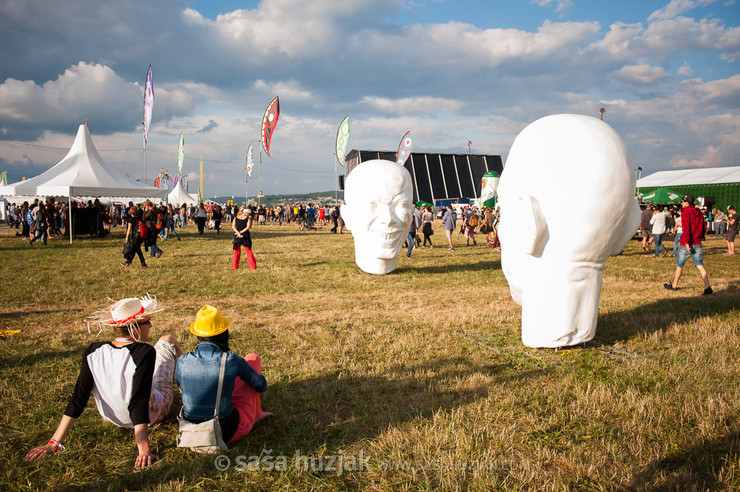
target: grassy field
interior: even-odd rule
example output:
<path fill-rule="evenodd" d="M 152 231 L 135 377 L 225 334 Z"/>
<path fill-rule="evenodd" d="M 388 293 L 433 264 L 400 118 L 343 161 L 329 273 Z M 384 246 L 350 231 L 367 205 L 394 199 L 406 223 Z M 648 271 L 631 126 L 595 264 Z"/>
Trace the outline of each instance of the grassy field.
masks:
<path fill-rule="evenodd" d="M 715 295 L 701 298 L 703 287 L 695 268 L 687 266 L 679 292 L 667 292 L 661 285 L 674 274 L 673 258 L 654 259 L 634 241 L 606 265 L 596 340 L 586 346 L 567 350 L 532 350 L 520 344 L 520 308 L 511 300 L 497 253 L 486 247 L 439 248 L 414 250 L 412 259 L 401 258 L 396 272 L 386 276 L 365 275 L 354 264 L 351 234 L 331 235 L 327 229 L 306 233 L 287 226 L 263 226 L 252 234 L 259 269 L 230 271 L 231 235 L 209 231 L 201 237 L 189 226 L 180 240 L 162 242 L 163 257 L 148 261 L 150 269 L 121 268 L 122 230 L 105 239 L 52 240 L 47 247 L 20 241 L 5 227 L 0 231 L 1 271 L 0 330 L 21 329 L 20 333 L 0 339 L 0 489 L 309 490 L 557 490 L 740 489 L 740 261 L 723 255 L 725 241 L 705 242 L 705 261 Z M 136 451 L 132 432 L 103 423 L 91 401 L 66 441 L 67 450 L 28 464 L 22 458 L 30 448 L 47 442 L 57 425 L 76 380 L 82 351 L 90 342 L 110 336 L 90 334 L 81 319 L 115 299 L 149 292 L 170 308 L 154 318 L 153 336 L 172 332 L 189 351 L 196 343 L 187 328 L 202 304 L 213 304 L 232 320 L 232 351 L 261 354 L 269 389 L 263 396 L 263 409 L 276 413 L 222 457 L 196 455 L 175 446 L 177 404 L 167 420 L 151 429 L 152 446 L 162 460 L 144 471 L 132 472 Z"/>

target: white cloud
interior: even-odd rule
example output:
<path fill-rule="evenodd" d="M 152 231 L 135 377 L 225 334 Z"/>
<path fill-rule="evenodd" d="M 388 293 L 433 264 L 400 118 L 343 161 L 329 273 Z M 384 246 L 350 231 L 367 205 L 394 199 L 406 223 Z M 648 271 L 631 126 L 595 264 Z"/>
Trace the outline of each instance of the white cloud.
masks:
<path fill-rule="evenodd" d="M 655 11 L 648 17 L 648 21 L 654 21 L 674 18 L 682 14 L 695 8 L 698 2 L 691 0 L 671 0 L 671 2 L 661 9 Z"/>
<path fill-rule="evenodd" d="M 281 100 L 297 100 L 310 101 L 316 96 L 309 91 L 304 89 L 303 89 L 297 81 L 293 80 L 282 82 L 268 83 L 262 80 L 258 80 L 254 82 L 254 88 L 267 95 L 275 94 L 280 96 Z"/>
<path fill-rule="evenodd" d="M 678 76 L 679 75 L 686 76 L 690 76 L 694 73 L 690 66 L 688 62 L 684 62 L 681 66 L 677 71 Z"/>
<path fill-rule="evenodd" d="M 9 77 L 0 87 L 0 125 L 20 123 L 28 127 L 36 125 L 61 129 L 75 129 L 86 117 L 102 131 L 106 133 L 116 130 L 131 130 L 141 123 L 141 102 L 143 98 L 143 88 L 136 82 L 128 82 L 115 73 L 111 68 L 103 65 L 80 62 L 66 70 L 55 79 L 47 81 L 40 85 L 31 80 L 21 81 Z M 165 115 L 188 112 L 193 101 L 181 90 L 170 90 L 155 87 L 155 105 L 160 119 Z"/>
<path fill-rule="evenodd" d="M 395 99 L 366 96 L 361 101 L 383 112 L 399 115 L 424 115 L 428 114 L 433 115 L 442 113 L 457 112 L 466 105 L 464 103 L 450 99 L 431 97 L 422 97 Z"/>
<path fill-rule="evenodd" d="M 645 64 L 639 64 L 637 65 L 625 66 L 615 72 L 614 75 L 616 79 L 626 83 L 643 86 L 654 85 L 670 76 L 662 67 L 655 67 Z"/>
<path fill-rule="evenodd" d="M 556 12 L 562 13 L 566 13 L 573 5 L 573 0 L 532 0 L 532 3 L 540 6 L 545 7 L 555 4 Z"/>

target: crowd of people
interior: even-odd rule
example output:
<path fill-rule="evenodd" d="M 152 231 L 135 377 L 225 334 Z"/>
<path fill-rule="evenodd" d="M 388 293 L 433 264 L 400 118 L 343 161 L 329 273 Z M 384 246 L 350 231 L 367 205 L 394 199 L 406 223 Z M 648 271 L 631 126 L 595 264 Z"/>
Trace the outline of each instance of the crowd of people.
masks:
<path fill-rule="evenodd" d="M 639 232 L 642 238 L 642 245 L 643 251 L 651 251 L 651 245 L 654 249 L 654 257 L 676 256 L 681 237 L 683 233 L 682 218 L 683 205 L 660 205 L 642 204 L 641 209 L 641 220 Z M 727 206 L 724 212 L 714 206 L 710 208 L 697 208 L 694 201 L 691 206 L 700 214 L 699 219 L 702 223 L 705 236 L 713 235 L 715 239 L 725 238 L 727 249 L 725 255 L 730 256 L 734 255 L 734 240 L 738 230 L 738 215 L 733 205 Z M 673 237 L 673 248 L 671 253 L 665 248 L 664 241 Z M 685 196 L 694 198 L 689 194 Z"/>
<path fill-rule="evenodd" d="M 482 234 L 485 238 L 487 244 L 495 251 L 500 250 L 500 244 L 497 231 L 500 218 L 500 212 L 498 208 L 485 207 L 481 210 L 476 206 L 470 206 L 460 207 L 459 213 L 453 205 L 449 205 L 436 213 L 436 219 L 440 221 L 438 228 L 444 228 L 449 250 L 454 251 L 453 237 L 456 231 L 458 237 L 463 235 L 467 246 L 477 246 L 476 233 Z M 434 234 L 434 225 L 435 215 L 430 204 L 422 207 L 415 206 L 408 236 L 406 257 L 410 259 L 412 250 L 416 247 L 425 247 L 434 248 L 431 236 Z M 457 225 L 459 214 L 460 218 L 460 226 L 458 231 Z"/>

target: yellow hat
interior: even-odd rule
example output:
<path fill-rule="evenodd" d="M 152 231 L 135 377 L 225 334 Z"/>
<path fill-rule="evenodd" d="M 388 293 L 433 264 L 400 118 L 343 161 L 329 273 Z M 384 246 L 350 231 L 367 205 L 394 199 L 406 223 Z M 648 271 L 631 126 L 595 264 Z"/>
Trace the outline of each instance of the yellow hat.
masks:
<path fill-rule="evenodd" d="M 196 321 L 190 325 L 190 332 L 197 336 L 204 337 L 210 337 L 218 335 L 226 331 L 230 325 L 230 320 L 222 315 L 218 309 L 210 305 L 206 305 L 197 312 Z"/>

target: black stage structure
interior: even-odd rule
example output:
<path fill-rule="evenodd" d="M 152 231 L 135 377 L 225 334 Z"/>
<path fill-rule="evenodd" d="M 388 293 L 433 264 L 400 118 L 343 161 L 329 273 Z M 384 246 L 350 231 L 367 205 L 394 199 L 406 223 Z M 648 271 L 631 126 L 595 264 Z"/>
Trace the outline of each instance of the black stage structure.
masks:
<path fill-rule="evenodd" d="M 412 178 L 413 184 L 414 202 L 421 200 L 434 203 L 438 200 L 461 198 L 478 198 L 480 194 L 482 177 L 488 171 L 494 171 L 500 173 L 504 170 L 501 155 L 412 153 L 406 161 L 405 166 Z M 345 157 L 346 171 L 347 175 L 357 166 L 366 161 L 376 159 L 396 161 L 396 152 L 358 150 L 353 149 Z"/>

